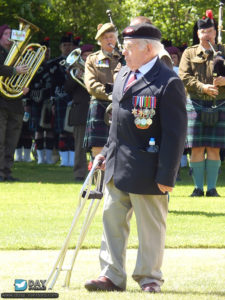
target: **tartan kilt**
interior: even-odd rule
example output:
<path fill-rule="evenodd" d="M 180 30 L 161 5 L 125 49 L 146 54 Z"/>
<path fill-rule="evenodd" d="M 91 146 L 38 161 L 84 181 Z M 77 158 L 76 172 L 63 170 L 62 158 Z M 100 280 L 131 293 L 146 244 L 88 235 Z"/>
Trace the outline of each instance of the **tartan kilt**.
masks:
<path fill-rule="evenodd" d="M 106 144 L 109 132 L 109 126 L 106 125 L 104 121 L 104 116 L 107 106 L 112 102 L 101 100 L 93 99 L 90 103 L 87 120 L 84 141 L 84 146 L 87 150 L 93 147 L 102 147 Z"/>
<path fill-rule="evenodd" d="M 64 132 L 64 121 L 65 119 L 67 106 L 68 104 L 71 100 L 69 96 L 67 95 L 65 95 L 61 97 L 56 97 L 55 100 L 55 113 L 54 126 L 56 133 L 60 133 Z"/>
<path fill-rule="evenodd" d="M 31 116 L 29 122 L 29 124 L 30 130 L 35 131 L 39 130 L 40 128 L 39 124 L 40 124 L 41 113 L 42 109 L 43 102 L 38 103 L 34 102 L 33 104 L 32 102 L 31 111 Z"/>
<path fill-rule="evenodd" d="M 209 101 L 195 100 L 187 99 L 187 106 L 188 124 L 187 133 L 186 144 L 185 148 L 200 147 L 204 147 L 225 148 L 225 99 L 216 101 L 216 105 L 219 106 L 218 109 L 219 113 L 219 117 L 218 121 L 215 126 L 205 126 L 201 121 L 201 113 L 202 107 L 210 107 L 213 105 L 213 101 Z"/>
<path fill-rule="evenodd" d="M 47 117 L 45 115 L 45 118 L 47 118 L 49 123 L 50 125 L 46 128 L 42 127 L 40 123 L 41 122 L 42 114 L 43 107 L 46 101 L 45 99 L 44 101 L 38 102 L 33 102 L 31 106 L 31 116 L 29 122 L 29 126 L 31 131 L 40 131 L 47 130 L 45 131 L 51 130 L 53 129 L 52 118 L 52 113 Z"/>

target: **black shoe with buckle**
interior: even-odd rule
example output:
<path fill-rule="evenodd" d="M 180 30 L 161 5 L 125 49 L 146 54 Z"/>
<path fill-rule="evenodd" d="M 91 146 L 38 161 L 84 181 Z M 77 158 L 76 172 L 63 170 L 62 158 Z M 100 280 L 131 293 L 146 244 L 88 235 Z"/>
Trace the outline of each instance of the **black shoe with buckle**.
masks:
<path fill-rule="evenodd" d="M 189 196 L 192 197 L 200 197 L 204 196 L 204 192 L 199 188 L 195 188 L 191 195 Z"/>
<path fill-rule="evenodd" d="M 206 196 L 209 197 L 220 197 L 220 196 L 217 192 L 215 188 L 213 188 L 211 189 L 206 192 Z"/>

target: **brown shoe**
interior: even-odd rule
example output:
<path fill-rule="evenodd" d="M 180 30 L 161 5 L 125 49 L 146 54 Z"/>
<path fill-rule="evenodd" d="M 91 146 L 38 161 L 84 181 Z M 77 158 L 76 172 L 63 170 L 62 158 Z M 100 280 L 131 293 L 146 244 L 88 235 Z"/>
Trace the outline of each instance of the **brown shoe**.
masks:
<path fill-rule="evenodd" d="M 90 280 L 85 283 L 85 288 L 89 291 L 124 291 L 123 289 L 117 286 L 108 278 L 104 276 L 102 276 L 97 279 L 98 280 Z"/>
<path fill-rule="evenodd" d="M 145 292 L 155 293 L 159 293 L 161 292 L 161 288 L 160 287 L 157 283 L 154 282 L 150 282 L 152 283 L 145 284 L 141 286 L 142 290 Z"/>

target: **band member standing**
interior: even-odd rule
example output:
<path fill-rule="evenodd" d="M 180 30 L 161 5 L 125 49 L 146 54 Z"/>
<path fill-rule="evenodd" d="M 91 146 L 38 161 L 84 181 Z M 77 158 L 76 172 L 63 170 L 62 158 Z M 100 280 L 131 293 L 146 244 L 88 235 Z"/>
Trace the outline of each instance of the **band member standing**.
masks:
<path fill-rule="evenodd" d="M 87 59 L 85 66 L 85 84 L 90 95 L 91 95 L 91 99 L 88 116 L 87 125 L 84 142 L 84 144 L 87 149 L 91 149 L 93 158 L 98 154 L 99 154 L 107 140 L 109 130 L 109 126 L 105 124 L 104 119 L 105 110 L 111 102 L 111 95 L 106 92 L 105 84 L 109 83 L 113 84 L 113 76 L 114 70 L 118 63 L 120 56 L 112 50 L 115 46 L 117 41 L 116 29 L 112 23 L 105 23 L 104 25 L 100 24 L 95 38 L 102 49 L 90 55 Z"/>
<path fill-rule="evenodd" d="M 47 37 L 40 43 L 48 48 L 45 54 L 45 59 L 41 65 L 38 69 L 31 83 L 30 87 L 29 92 L 23 100 L 26 103 L 25 108 L 25 113 L 28 112 L 29 119 L 24 118 L 23 127 L 21 132 L 21 136 L 16 150 L 16 161 L 30 161 L 30 154 L 33 136 L 35 140 L 35 146 L 37 154 L 37 163 L 40 164 L 46 163 L 47 164 L 52 164 L 52 153 L 54 142 L 54 134 L 52 120 L 52 107 L 50 99 L 51 93 L 51 79 L 49 71 L 49 68 L 47 68 L 47 62 L 50 58 L 51 52 L 50 45 L 50 41 L 49 37 Z M 24 154 L 22 157 L 22 147 L 24 147 Z"/>
<path fill-rule="evenodd" d="M 65 83 L 65 91 L 70 95 L 73 100 L 72 106 L 69 119 L 69 125 L 74 126 L 74 133 L 73 131 L 75 145 L 74 146 L 76 159 L 74 165 L 74 173 L 75 181 L 82 181 L 85 179 L 87 172 L 87 163 L 86 150 L 83 146 L 85 131 L 86 127 L 87 115 L 89 107 L 90 100 L 90 96 L 86 89 L 69 75 L 68 74 L 68 78 Z M 86 44 L 81 47 L 81 57 L 85 63 L 88 54 L 89 56 L 93 51 L 94 46 L 90 44 Z M 79 75 L 79 69 L 76 75 L 81 82 L 83 82 L 83 71 Z"/>
<path fill-rule="evenodd" d="M 188 48 L 183 53 L 179 67 L 179 75 L 185 86 L 189 96 L 187 104 L 188 118 L 187 147 L 191 148 L 191 156 L 190 165 L 192 172 L 193 179 L 195 187 L 191 196 L 193 197 L 200 196 L 204 196 L 204 181 L 206 172 L 207 184 L 206 196 L 213 197 L 218 197 L 216 186 L 219 169 L 221 164 L 220 157 L 220 148 L 225 148 L 225 76 L 219 76 L 213 73 L 213 53 L 209 44 L 210 42 L 217 52 L 219 48 L 225 56 L 225 50 L 224 45 L 219 46 L 215 44 L 216 30 L 213 19 L 206 18 L 198 20 L 198 35 L 200 42 L 199 44 Z M 213 106 L 218 106 L 218 119 L 215 123 L 207 124 L 203 117 L 203 110 Z M 207 157 L 205 160 L 205 154 Z"/>
<path fill-rule="evenodd" d="M 74 166 L 74 141 L 72 132 L 65 130 L 65 118 L 68 105 L 72 102 L 71 98 L 65 90 L 64 85 L 67 78 L 67 74 L 65 66 L 62 63 L 67 57 L 75 47 L 79 46 L 74 44 L 74 40 L 72 32 L 66 32 L 61 38 L 60 43 L 60 47 L 61 55 L 54 59 L 49 62 L 50 69 L 52 80 L 52 96 L 54 100 L 54 113 L 55 111 L 54 127 L 56 134 L 59 136 L 58 141 L 58 148 L 61 161 L 60 166 Z"/>
<path fill-rule="evenodd" d="M 0 93 L 0 182 L 7 181 L 14 181 L 18 180 L 11 175 L 14 158 L 14 154 L 20 134 L 23 118 L 24 111 L 22 101 L 21 99 L 7 99 L 2 95 Z M 14 74 L 18 73 L 21 74 L 28 72 L 28 67 L 25 65 L 18 66 L 16 67 L 4 65 L 4 62 L 7 56 L 12 44 L 9 40 L 11 36 L 11 29 L 7 24 L 0 26 L 0 75 L 10 77 Z M 26 94 L 29 90 L 25 87 L 22 93 Z"/>
<path fill-rule="evenodd" d="M 100 254 L 101 273 L 99 279 L 86 282 L 85 287 L 90 291 L 100 290 L 105 291 L 121 291 L 126 289 L 127 277 L 125 267 L 126 249 L 130 228 L 130 221 L 133 210 L 136 216 L 139 245 L 136 264 L 133 274 L 133 278 L 140 286 L 144 292 L 160 292 L 160 287 L 163 283 L 161 268 L 165 242 L 166 220 L 168 209 L 168 192 L 172 191 L 175 183 L 185 142 L 187 122 L 186 107 L 186 98 L 183 84 L 175 72 L 166 67 L 164 63 L 159 60 L 158 54 L 164 46 L 160 43 L 161 33 L 157 28 L 150 24 L 140 24 L 135 26 L 129 26 L 123 31 L 124 43 L 124 48 L 123 52 L 127 65 L 120 70 L 115 81 L 112 98 L 112 121 L 108 141 L 101 153 L 95 158 L 102 161 L 102 169 L 105 165 L 105 177 L 106 189 L 103 216 L 103 235 Z M 150 153 L 148 146 L 150 137 L 155 139 L 155 145 Z"/>

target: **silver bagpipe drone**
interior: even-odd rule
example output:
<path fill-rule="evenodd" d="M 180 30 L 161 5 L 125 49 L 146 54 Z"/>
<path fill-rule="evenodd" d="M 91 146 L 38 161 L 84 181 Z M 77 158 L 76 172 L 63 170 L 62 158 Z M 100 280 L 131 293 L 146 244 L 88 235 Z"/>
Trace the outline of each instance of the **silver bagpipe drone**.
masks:
<path fill-rule="evenodd" d="M 84 240 L 93 219 L 103 196 L 104 189 L 103 176 L 104 172 L 98 168 L 101 164 L 101 161 L 94 161 L 92 168 L 89 173 L 81 189 L 79 196 L 79 202 L 73 218 L 71 226 L 57 259 L 47 280 L 46 286 L 52 290 L 61 271 L 66 271 L 65 281 L 63 287 L 69 287 L 70 283 L 71 275 L 76 258 Z M 79 220 L 84 209 L 85 205 L 88 200 L 91 200 L 87 210 L 75 248 L 73 254 L 70 265 L 64 267 L 64 262 L 67 252 L 71 238 L 73 232 Z M 95 187 L 93 190 L 92 188 L 94 183 Z"/>
<path fill-rule="evenodd" d="M 221 51 L 220 50 L 222 46 L 222 33 L 224 32 L 223 27 L 223 11 L 225 0 L 221 0 L 219 4 L 218 21 L 218 33 L 217 42 L 219 50 L 220 51 L 215 51 L 215 50 L 212 44 L 211 44 L 209 40 L 208 43 L 210 47 L 213 54 L 213 75 L 214 77 L 221 76 L 225 76 L 225 60 L 223 55 Z"/>

